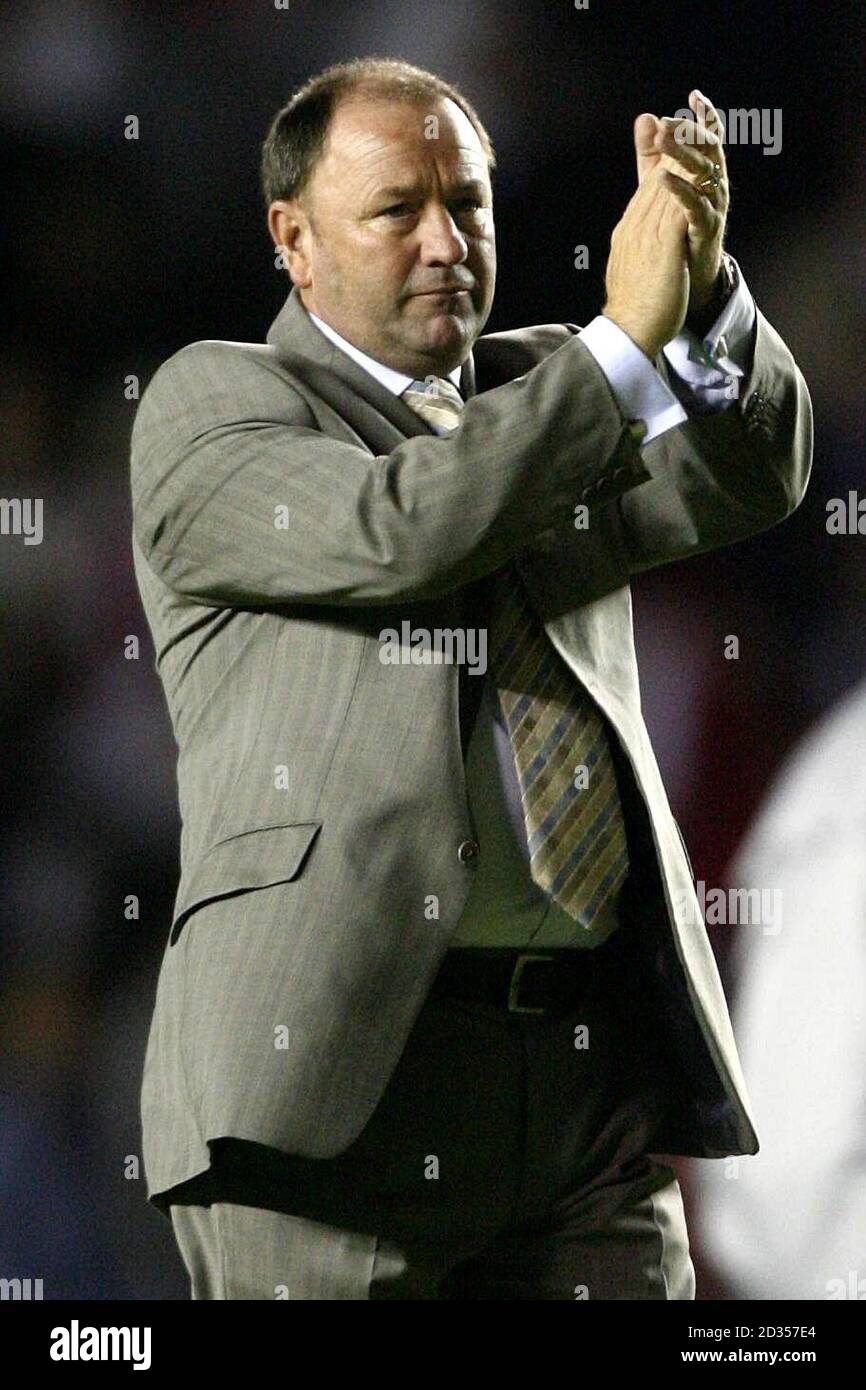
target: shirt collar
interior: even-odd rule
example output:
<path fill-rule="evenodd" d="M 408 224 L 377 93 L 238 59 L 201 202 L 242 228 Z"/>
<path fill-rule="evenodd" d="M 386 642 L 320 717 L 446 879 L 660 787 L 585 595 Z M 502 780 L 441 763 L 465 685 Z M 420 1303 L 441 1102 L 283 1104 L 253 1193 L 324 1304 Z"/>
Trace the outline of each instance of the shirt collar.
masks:
<path fill-rule="evenodd" d="M 331 326 L 307 309 L 309 317 L 323 333 L 395 395 L 399 396 L 417 379 L 399 372 L 365 353 L 340 335 Z M 459 391 L 462 366 L 459 365 L 447 375 Z"/>

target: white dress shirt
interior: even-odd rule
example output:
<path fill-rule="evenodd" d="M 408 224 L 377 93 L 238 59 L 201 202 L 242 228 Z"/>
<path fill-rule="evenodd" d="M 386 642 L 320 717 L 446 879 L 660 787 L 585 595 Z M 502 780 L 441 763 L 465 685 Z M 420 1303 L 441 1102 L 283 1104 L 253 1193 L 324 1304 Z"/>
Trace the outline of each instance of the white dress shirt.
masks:
<path fill-rule="evenodd" d="M 578 334 L 604 372 L 625 418 L 645 420 L 648 429 L 641 445 L 689 418 L 683 400 L 695 414 L 727 408 L 733 400 L 731 382 L 745 376 L 752 328 L 755 320 L 755 305 L 735 258 L 726 253 L 734 278 L 734 290 L 717 320 L 702 340 L 686 329 L 662 348 L 677 383 L 680 400 L 671 392 L 649 359 L 617 324 L 600 313 Z M 315 325 L 344 351 L 396 395 L 401 395 L 414 379 L 369 356 L 349 342 L 316 315 L 308 311 Z M 460 365 L 447 375 L 459 390 L 461 371 Z"/>

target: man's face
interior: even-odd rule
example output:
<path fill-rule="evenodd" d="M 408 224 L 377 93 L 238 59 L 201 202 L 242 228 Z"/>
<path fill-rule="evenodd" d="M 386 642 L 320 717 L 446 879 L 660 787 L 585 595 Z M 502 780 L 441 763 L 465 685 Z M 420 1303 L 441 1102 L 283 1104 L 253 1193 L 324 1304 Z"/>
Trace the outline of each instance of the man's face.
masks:
<path fill-rule="evenodd" d="M 427 107 L 356 94 L 342 101 L 334 112 L 322 155 L 301 200 L 271 204 L 269 223 L 274 241 L 288 247 L 289 272 L 305 306 L 357 347 L 395 369 L 422 380 L 429 374 L 444 375 L 464 361 L 489 316 L 495 286 L 496 256 L 490 180 L 485 155 L 472 123 L 449 98 Z M 426 139 L 425 131 L 435 127 L 438 121 L 437 135 Z"/>

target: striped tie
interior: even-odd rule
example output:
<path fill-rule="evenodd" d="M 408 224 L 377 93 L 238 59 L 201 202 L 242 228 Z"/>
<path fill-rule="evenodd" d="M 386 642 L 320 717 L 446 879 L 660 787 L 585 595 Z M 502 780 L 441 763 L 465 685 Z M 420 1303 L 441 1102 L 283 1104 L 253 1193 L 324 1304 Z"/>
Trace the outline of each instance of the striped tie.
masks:
<path fill-rule="evenodd" d="M 507 565 L 490 579 L 491 612 L 495 615 L 490 630 L 489 661 L 509 737 L 521 792 L 532 877 L 571 917 L 587 929 L 613 929 L 617 923 L 617 901 L 630 868 L 624 822 L 607 731 L 601 714 L 550 642 L 514 564 Z M 449 430 L 457 426 L 464 401 L 450 381 L 429 377 L 427 383 L 414 382 L 404 395 L 408 405 L 437 428 Z"/>
<path fill-rule="evenodd" d="M 516 569 L 509 564 L 496 576 L 492 592 L 492 623 L 489 658 L 510 740 L 521 790 L 532 877 L 561 907 L 587 930 L 601 928 L 608 932 L 617 925 L 617 904 L 629 867 L 624 821 L 607 731 L 601 714 L 550 642 Z"/>
<path fill-rule="evenodd" d="M 431 376 L 425 382 L 415 381 L 405 390 L 402 397 L 406 404 L 435 428 L 444 429 L 449 431 L 457 426 L 464 403 L 463 399 L 459 391 L 450 380 Z"/>

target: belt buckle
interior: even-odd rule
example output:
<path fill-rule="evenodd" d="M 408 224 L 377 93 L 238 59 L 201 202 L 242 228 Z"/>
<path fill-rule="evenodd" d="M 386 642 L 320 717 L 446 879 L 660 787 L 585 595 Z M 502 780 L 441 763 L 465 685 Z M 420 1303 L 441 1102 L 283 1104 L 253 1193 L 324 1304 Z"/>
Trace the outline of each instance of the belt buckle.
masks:
<path fill-rule="evenodd" d="M 548 1012 L 544 1006 L 540 1007 L 522 1006 L 517 1001 L 519 984 L 526 966 L 531 961 L 544 960 L 551 961 L 555 958 L 550 954 L 520 953 L 514 967 L 509 985 L 507 1005 L 508 1011 L 512 1013 L 544 1014 Z"/>

